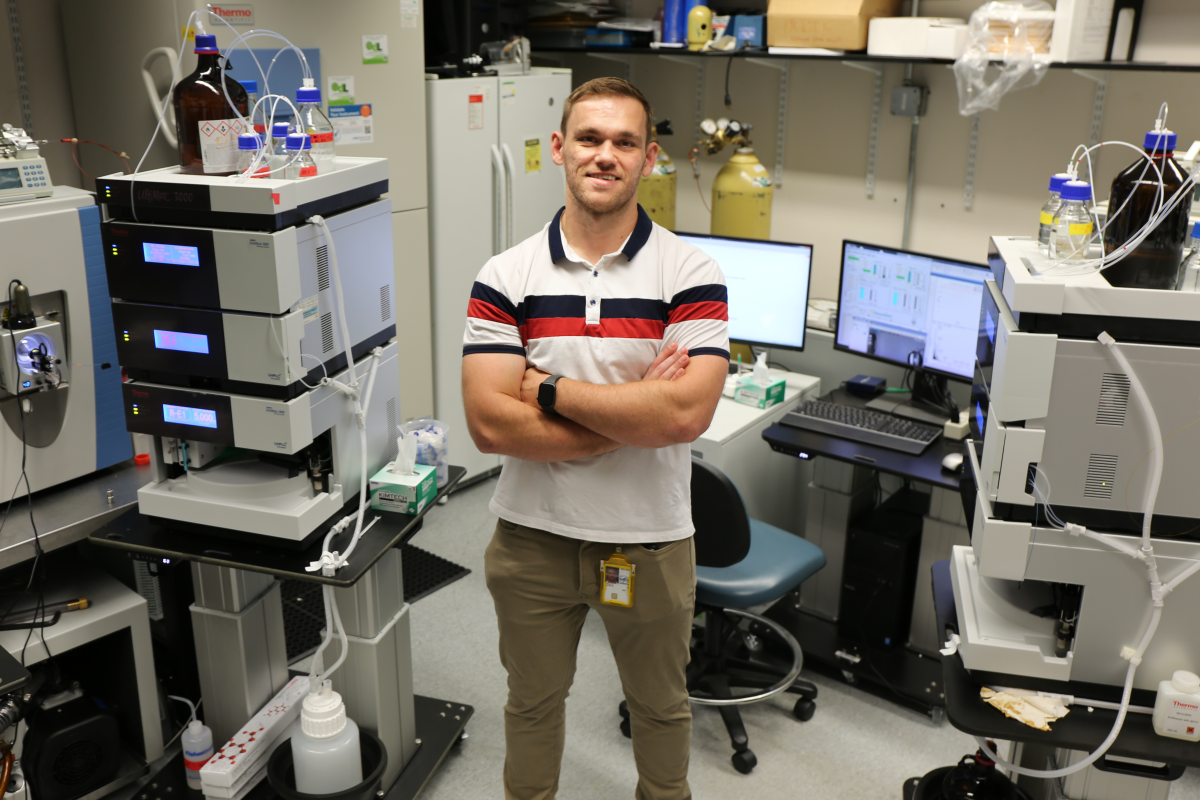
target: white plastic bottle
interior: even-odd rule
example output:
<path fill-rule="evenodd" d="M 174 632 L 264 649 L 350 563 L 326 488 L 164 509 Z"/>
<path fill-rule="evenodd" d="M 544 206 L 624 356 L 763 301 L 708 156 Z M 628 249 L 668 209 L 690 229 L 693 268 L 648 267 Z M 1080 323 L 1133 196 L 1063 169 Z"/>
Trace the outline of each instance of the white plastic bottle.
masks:
<path fill-rule="evenodd" d="M 326 174 L 335 170 L 335 130 L 329 119 L 321 109 L 321 90 L 313 85 L 313 79 L 304 79 L 304 86 L 296 91 L 296 101 L 298 105 L 298 116 L 296 122 L 296 131 L 310 136 L 312 144 L 312 156 L 317 168 L 318 174 Z"/>
<path fill-rule="evenodd" d="M 1172 679 L 1160 682 L 1152 719 L 1154 731 L 1162 736 L 1193 742 L 1200 741 L 1200 676 L 1187 671 L 1180 670 L 1173 673 Z"/>
<path fill-rule="evenodd" d="M 1177 289 L 1183 291 L 1195 292 L 1200 291 L 1200 221 L 1193 226 L 1192 235 L 1192 248 L 1181 266 Z"/>
<path fill-rule="evenodd" d="M 307 135 L 301 134 L 290 134 L 287 138 L 287 164 L 283 177 L 288 180 L 313 177 L 317 175 L 318 171 L 311 154 L 312 144 Z"/>
<path fill-rule="evenodd" d="M 344 703 L 340 695 L 332 690 L 330 681 L 326 679 L 318 691 L 312 692 L 304 699 L 301 710 L 300 729 L 291 738 L 293 765 L 297 791 L 306 794 L 329 794 L 346 790 L 361 783 L 363 779 L 358 725 L 347 717 Z"/>
<path fill-rule="evenodd" d="M 187 785 L 189 789 L 201 790 L 200 768 L 214 755 L 213 738 L 211 730 L 198 720 L 192 720 L 180 737 L 184 757 Z"/>
<path fill-rule="evenodd" d="M 1051 241 L 1051 258 L 1067 265 L 1081 264 L 1089 259 L 1089 252 L 1094 228 L 1093 219 L 1086 205 L 1092 196 L 1092 189 L 1090 184 L 1084 181 L 1073 180 L 1063 183 L 1061 195 L 1063 201 Z"/>
<path fill-rule="evenodd" d="M 1062 202 L 1061 195 L 1061 186 L 1072 177 L 1065 173 L 1059 173 L 1051 176 L 1049 186 L 1050 196 L 1041 209 L 1038 238 L 1040 251 L 1045 255 L 1049 255 L 1050 241 Z"/>

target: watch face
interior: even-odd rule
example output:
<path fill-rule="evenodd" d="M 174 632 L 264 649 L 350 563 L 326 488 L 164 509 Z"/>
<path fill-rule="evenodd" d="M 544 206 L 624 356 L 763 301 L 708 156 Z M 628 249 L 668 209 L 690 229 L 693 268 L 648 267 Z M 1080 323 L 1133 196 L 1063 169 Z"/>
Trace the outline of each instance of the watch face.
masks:
<path fill-rule="evenodd" d="M 553 408 L 556 394 L 554 384 L 545 382 L 540 385 L 538 395 L 538 401 L 540 405 L 546 408 Z"/>

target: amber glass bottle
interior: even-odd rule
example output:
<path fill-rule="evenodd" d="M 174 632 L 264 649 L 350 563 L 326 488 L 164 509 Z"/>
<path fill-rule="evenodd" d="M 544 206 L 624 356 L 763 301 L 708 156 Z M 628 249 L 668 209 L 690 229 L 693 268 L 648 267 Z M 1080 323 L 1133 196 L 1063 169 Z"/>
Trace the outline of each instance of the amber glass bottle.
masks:
<path fill-rule="evenodd" d="M 1140 159 L 1123 171 L 1113 180 L 1108 207 L 1109 218 L 1104 235 L 1104 248 L 1106 255 L 1117 251 L 1146 224 L 1155 208 L 1160 189 L 1156 167 L 1161 171 L 1164 185 L 1163 202 L 1168 202 L 1188 177 L 1173 157 L 1178 135 L 1169 131 L 1150 131 L 1145 138 L 1143 146 L 1155 165 L 1151 168 L 1144 159 Z M 1101 273 L 1112 286 L 1159 289 L 1175 289 L 1182 261 L 1192 199 L 1190 191 L 1131 254 Z"/>
<path fill-rule="evenodd" d="M 188 174 L 227 175 L 236 172 L 238 156 L 237 137 L 242 133 L 248 108 L 248 94 L 241 84 L 224 74 L 215 35 L 197 34 L 195 52 L 198 56 L 196 70 L 177 84 L 173 91 L 181 172 Z M 237 108 L 241 118 L 231 110 L 221 86 L 222 80 L 228 90 L 229 98 Z"/>

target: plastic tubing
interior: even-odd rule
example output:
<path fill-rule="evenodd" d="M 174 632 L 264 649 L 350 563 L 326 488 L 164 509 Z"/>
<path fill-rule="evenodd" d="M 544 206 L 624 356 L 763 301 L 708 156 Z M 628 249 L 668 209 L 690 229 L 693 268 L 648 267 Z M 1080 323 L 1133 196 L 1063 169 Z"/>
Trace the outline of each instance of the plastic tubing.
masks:
<path fill-rule="evenodd" d="M 196 705 L 191 701 L 185 697 L 168 695 L 167 698 L 187 704 L 190 710 L 190 716 L 189 723 L 196 719 Z"/>
<path fill-rule="evenodd" d="M 1108 736 L 1098 749 L 1079 762 L 1068 767 L 1051 770 L 1037 770 L 1018 766 L 1004 759 L 994 752 L 985 738 L 975 737 L 982 751 L 997 764 L 1015 774 L 1046 779 L 1059 778 L 1081 771 L 1101 758 L 1112 746 L 1120 732 L 1130 707 L 1130 701 L 1136 669 L 1158 626 L 1162 611 L 1161 607 L 1154 607 L 1149 623 L 1136 651 L 1131 658 L 1127 672 L 1121 701 L 1113 727 Z"/>
<path fill-rule="evenodd" d="M 136 176 L 149 153 L 163 125 L 167 106 L 173 99 L 173 88 L 177 82 L 186 40 L 181 37 L 181 41 L 179 53 L 172 73 L 171 84 L 172 90 L 167 92 L 162 105 L 157 114 L 158 120 L 153 134 L 142 156 L 131 174 L 130 190 L 131 212 L 135 222 L 139 222 L 136 210 L 136 194 L 134 190 L 136 182 Z M 198 17 L 200 12 L 194 10 L 189 16 L 184 28 L 185 32 L 195 21 L 199 26 Z"/>
<path fill-rule="evenodd" d="M 1144 410 L 1147 430 L 1153 446 L 1151 468 L 1151 478 L 1146 491 L 1144 515 L 1142 530 L 1144 551 L 1151 549 L 1151 522 L 1161 479 L 1163 468 L 1163 445 L 1160 427 L 1152 405 L 1143 385 L 1115 339 L 1106 332 L 1102 332 L 1097 339 L 1107 347 L 1128 377 L 1138 399 Z"/>

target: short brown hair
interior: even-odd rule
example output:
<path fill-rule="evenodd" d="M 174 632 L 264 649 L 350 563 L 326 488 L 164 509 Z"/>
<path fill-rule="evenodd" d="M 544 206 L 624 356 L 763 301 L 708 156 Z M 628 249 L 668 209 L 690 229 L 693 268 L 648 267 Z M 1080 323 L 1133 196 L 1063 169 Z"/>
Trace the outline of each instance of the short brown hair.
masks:
<path fill-rule="evenodd" d="M 559 130 L 565 136 L 568 120 L 574 104 L 580 100 L 591 97 L 615 96 L 632 98 L 641 103 L 646 115 L 646 140 L 644 144 L 648 144 L 651 138 L 653 111 L 647 99 L 636 87 L 624 79 L 612 77 L 604 77 L 591 80 L 577 87 L 564 102 Z"/>

